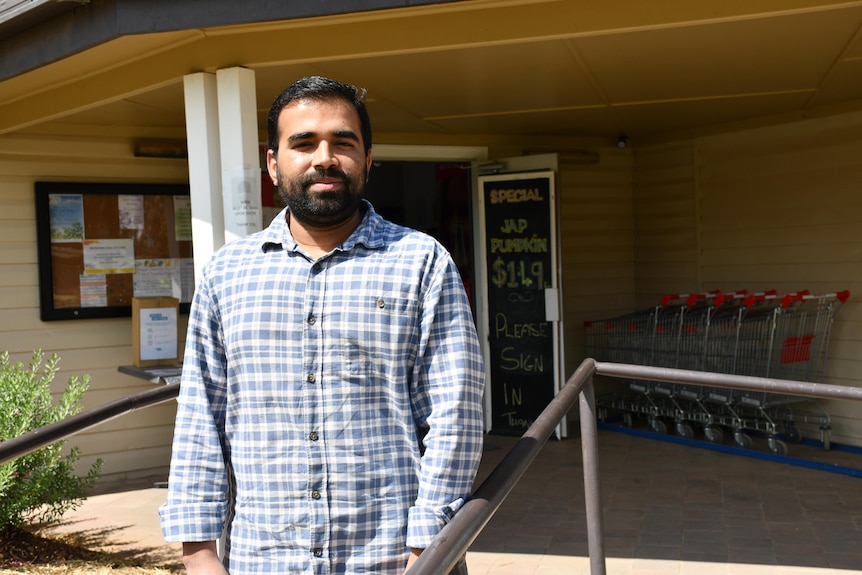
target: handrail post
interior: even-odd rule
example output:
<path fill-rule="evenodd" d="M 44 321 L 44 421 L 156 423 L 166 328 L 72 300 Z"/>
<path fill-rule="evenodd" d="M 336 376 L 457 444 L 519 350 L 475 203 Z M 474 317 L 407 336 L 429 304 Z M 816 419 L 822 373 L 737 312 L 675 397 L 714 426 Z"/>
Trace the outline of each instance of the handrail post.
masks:
<path fill-rule="evenodd" d="M 591 575 L 606 575 L 606 566 L 604 544 L 603 511 L 601 496 L 598 451 L 597 419 L 593 381 L 594 376 L 590 375 L 583 386 L 579 395 L 579 404 L 584 482 L 588 545 Z"/>

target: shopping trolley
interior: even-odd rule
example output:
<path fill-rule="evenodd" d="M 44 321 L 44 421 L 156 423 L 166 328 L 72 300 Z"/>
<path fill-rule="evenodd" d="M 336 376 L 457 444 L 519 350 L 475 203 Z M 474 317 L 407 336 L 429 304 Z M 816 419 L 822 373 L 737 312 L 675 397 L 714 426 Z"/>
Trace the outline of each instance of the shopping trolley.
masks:
<path fill-rule="evenodd" d="M 715 301 L 724 297 L 716 292 L 700 294 L 666 294 L 657 306 L 612 320 L 585 323 L 588 353 L 597 359 L 673 368 L 688 367 L 683 360 L 692 352 L 686 345 L 690 340 L 691 327 L 713 308 Z M 685 394 L 683 385 L 641 380 L 628 380 L 629 393 L 613 394 L 602 398 L 604 402 L 622 413 L 626 424 L 630 425 L 635 415 L 646 416 L 649 428 L 658 433 L 667 433 L 667 421 L 672 421 L 676 434 L 693 438 L 694 432 L 690 422 L 694 420 L 708 423 L 709 414 L 703 411 L 694 412 L 690 405 L 691 398 Z M 604 349 L 601 344 L 609 340 L 607 330 L 617 330 L 617 344 Z"/>
<path fill-rule="evenodd" d="M 600 358 L 604 361 L 640 365 L 648 365 L 651 359 L 652 342 L 657 314 L 661 312 L 661 304 L 654 307 L 610 319 L 584 323 L 587 353 L 591 357 Z M 631 395 L 623 394 L 605 398 L 620 410 L 627 425 L 632 425 L 632 414 L 658 414 L 667 415 L 666 411 L 651 403 L 645 394 Z M 630 386 L 639 386 L 640 382 L 629 379 L 626 383 Z"/>
<path fill-rule="evenodd" d="M 597 360 L 807 381 L 822 381 L 833 317 L 850 296 L 847 291 L 830 294 L 813 295 L 806 291 L 780 296 L 774 291 L 753 294 L 743 291 L 728 294 L 719 292 L 665 296 L 658 306 L 609 320 L 585 323 L 588 353 Z M 684 384 L 630 380 L 627 393 L 606 394 L 596 399 L 601 415 L 613 410 L 622 413 L 626 425 L 632 425 L 634 416 L 646 416 L 649 429 L 659 433 L 667 433 L 667 422 L 672 422 L 676 434 L 685 437 L 694 437 L 694 426 L 701 427 L 707 442 L 724 442 L 724 430 L 730 430 L 734 442 L 741 447 L 752 447 L 751 431 L 766 434 L 768 448 L 775 453 L 787 453 L 787 446 L 778 436 L 800 442 L 802 438 L 795 423 L 818 423 L 824 448 L 829 448 L 830 418 L 816 401 L 795 396 Z M 815 411 L 798 412 L 794 407 L 803 402 L 814 403 Z"/>
<path fill-rule="evenodd" d="M 737 373 L 780 379 L 816 382 L 823 381 L 833 321 L 836 313 L 850 297 L 849 291 L 826 294 L 795 293 L 784 296 L 772 311 L 768 337 L 760 340 L 767 342 L 759 353 L 750 353 L 741 357 Z M 793 442 L 801 441 L 801 435 L 796 427 L 796 422 L 815 423 L 819 425 L 824 448 L 829 448 L 831 423 L 828 415 L 817 401 L 796 396 L 754 391 L 740 391 L 738 401 L 742 408 L 755 412 L 759 418 L 771 422 L 781 422 L 785 436 Z M 813 406 L 814 412 L 796 410 L 791 407 L 803 403 Z"/>

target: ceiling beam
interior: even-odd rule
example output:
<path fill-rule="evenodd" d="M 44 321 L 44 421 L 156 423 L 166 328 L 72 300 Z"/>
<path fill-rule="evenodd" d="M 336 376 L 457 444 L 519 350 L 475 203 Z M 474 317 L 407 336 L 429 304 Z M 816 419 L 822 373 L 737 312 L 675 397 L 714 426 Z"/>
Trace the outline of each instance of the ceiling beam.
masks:
<path fill-rule="evenodd" d="M 145 34 L 252 23 L 310 18 L 349 12 L 353 13 L 452 2 L 458 0 L 352 0 L 348 2 L 309 2 L 305 0 L 289 0 L 278 2 L 262 0 L 207 0 L 206 9 L 202 9 L 200 0 L 100 0 L 96 3 L 85 0 L 75 3 L 65 2 L 52 2 L 0 23 L 0 81 L 10 78 L 127 35 Z"/>
<path fill-rule="evenodd" d="M 685 0 L 667 0 L 658 5 L 637 0 L 619 0 L 613 3 L 572 0 L 472 0 L 394 10 L 386 10 L 325 17 L 163 33 L 166 43 L 154 42 L 158 34 L 127 35 L 0 84 L 0 134 L 5 133 L 99 106 L 180 81 L 186 74 L 237 66 L 257 67 L 342 60 L 379 55 L 405 54 L 543 40 L 566 39 L 736 19 L 803 12 L 818 9 L 832 10 L 862 5 L 862 1 L 837 3 L 827 0 L 737 0 L 718 3 L 702 3 Z M 379 0 L 362 5 L 394 5 L 410 3 Z M 172 0 L 184 6 L 190 0 Z M 120 4 L 124 0 L 105 0 Z"/>

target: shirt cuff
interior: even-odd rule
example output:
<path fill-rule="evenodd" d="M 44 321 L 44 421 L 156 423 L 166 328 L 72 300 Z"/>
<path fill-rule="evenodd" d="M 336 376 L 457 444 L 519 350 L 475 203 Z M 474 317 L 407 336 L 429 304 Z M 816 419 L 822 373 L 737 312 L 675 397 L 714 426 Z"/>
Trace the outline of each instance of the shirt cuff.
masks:
<path fill-rule="evenodd" d="M 159 508 L 159 512 L 163 537 L 168 542 L 194 542 L 218 540 L 223 532 L 226 513 L 226 505 L 221 503 L 203 503 L 194 505 L 165 503 Z"/>
<path fill-rule="evenodd" d="M 466 502 L 465 498 L 459 498 L 448 505 L 435 509 L 424 507 L 410 507 L 408 514 L 407 546 L 411 548 L 426 548 L 440 531 Z"/>

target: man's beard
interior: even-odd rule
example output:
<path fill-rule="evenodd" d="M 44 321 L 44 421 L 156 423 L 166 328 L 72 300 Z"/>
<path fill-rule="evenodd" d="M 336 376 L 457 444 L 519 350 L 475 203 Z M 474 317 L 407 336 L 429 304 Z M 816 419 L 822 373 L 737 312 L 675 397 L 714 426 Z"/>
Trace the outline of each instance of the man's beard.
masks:
<path fill-rule="evenodd" d="M 294 180 L 285 183 L 281 171 L 277 168 L 277 184 L 284 200 L 290 211 L 290 216 L 304 223 L 315 225 L 333 225 L 348 220 L 357 210 L 361 202 L 367 173 L 364 167 L 359 178 L 352 179 L 343 171 L 335 167 L 324 170 L 320 169 L 314 174 L 305 174 Z M 310 193 L 309 189 L 319 178 L 339 179 L 343 184 L 343 189 L 331 191 Z"/>

